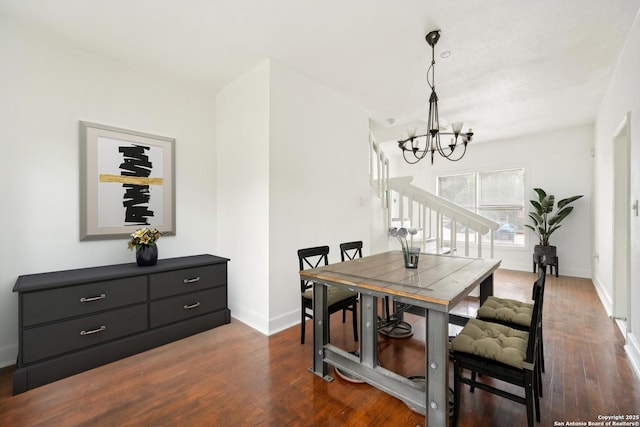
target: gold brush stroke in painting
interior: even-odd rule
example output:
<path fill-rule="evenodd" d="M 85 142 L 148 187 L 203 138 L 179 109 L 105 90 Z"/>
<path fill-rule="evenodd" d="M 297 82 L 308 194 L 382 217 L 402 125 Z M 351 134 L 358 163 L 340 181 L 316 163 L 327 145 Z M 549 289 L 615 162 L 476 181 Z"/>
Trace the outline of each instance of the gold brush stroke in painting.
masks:
<path fill-rule="evenodd" d="M 163 178 L 136 177 L 130 176 L 126 176 L 107 174 L 99 174 L 99 182 L 112 183 L 117 183 L 137 185 L 163 185 Z"/>

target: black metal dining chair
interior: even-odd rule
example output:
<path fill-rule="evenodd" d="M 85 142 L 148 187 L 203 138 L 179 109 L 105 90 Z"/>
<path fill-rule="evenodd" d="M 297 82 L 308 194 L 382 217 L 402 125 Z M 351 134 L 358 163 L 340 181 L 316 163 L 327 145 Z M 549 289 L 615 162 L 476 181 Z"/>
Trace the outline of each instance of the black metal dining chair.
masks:
<path fill-rule="evenodd" d="M 351 260 L 358 258 L 362 258 L 363 241 L 353 241 L 351 242 L 342 243 L 339 245 L 341 254 L 341 261 L 343 262 Z M 346 310 L 343 310 L 343 324 L 346 320 Z"/>
<path fill-rule="evenodd" d="M 363 242 L 361 241 L 353 241 L 351 242 L 346 242 L 339 245 L 341 253 L 341 261 L 343 262 L 357 258 L 362 258 L 362 254 Z"/>
<path fill-rule="evenodd" d="M 451 341 L 450 352 L 454 365 L 454 407 L 452 425 L 457 427 L 460 414 L 461 384 L 468 384 L 472 389 L 477 388 L 526 405 L 528 427 L 533 427 L 534 409 L 537 422 L 540 422 L 539 386 L 539 351 L 542 305 L 544 291 L 545 269 L 540 269 L 540 273 L 534 287 L 534 307 L 528 332 L 512 328 L 500 324 L 471 318 L 457 336 Z M 493 382 L 486 381 L 484 377 L 491 377 L 523 388 L 525 397 L 497 387 Z M 471 372 L 470 376 L 463 376 L 463 369 Z M 477 379 L 477 374 L 483 377 L 482 382 Z"/>
<path fill-rule="evenodd" d="M 343 310 L 343 324 L 346 320 L 346 311 L 352 311 L 354 340 L 358 342 L 357 321 L 357 293 L 339 287 L 329 286 L 327 290 L 327 303 L 328 311 L 327 326 L 329 331 L 330 320 L 331 314 Z M 328 265 L 329 246 L 320 246 L 308 248 L 298 250 L 299 266 L 300 271 L 311 268 L 315 268 L 324 265 Z M 305 338 L 305 324 L 307 318 L 313 319 L 313 282 L 308 280 L 300 279 L 301 305 L 301 344 L 304 344 Z"/>
<path fill-rule="evenodd" d="M 341 243 L 339 246 L 341 251 L 341 261 L 343 262 L 363 257 L 362 256 L 363 241 L 354 241 L 352 242 Z M 380 318 L 379 321 L 382 329 L 387 328 L 391 330 L 393 329 L 392 324 L 398 325 L 399 321 L 394 319 L 390 320 L 391 316 L 390 309 L 390 301 L 388 296 L 385 296 L 384 306 L 385 314 L 384 319 Z M 343 322 L 345 322 L 344 315 L 343 311 Z M 405 322 L 401 322 L 404 324 L 410 326 Z"/>

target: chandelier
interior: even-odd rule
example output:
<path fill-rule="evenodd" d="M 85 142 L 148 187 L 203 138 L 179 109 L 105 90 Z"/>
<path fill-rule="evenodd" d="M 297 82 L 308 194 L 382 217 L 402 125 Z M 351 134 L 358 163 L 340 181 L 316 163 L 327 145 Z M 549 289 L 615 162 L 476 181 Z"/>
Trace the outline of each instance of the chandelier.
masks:
<path fill-rule="evenodd" d="M 435 90 L 435 46 L 440 37 L 440 30 L 428 32 L 425 38 L 432 50 L 432 59 L 431 64 L 427 71 L 427 82 L 431 90 L 426 134 L 416 135 L 415 130 L 408 133 L 408 138 L 397 142 L 407 163 L 414 164 L 420 161 L 429 153 L 432 165 L 435 153 L 451 161 L 458 161 L 465 155 L 467 146 L 472 139 L 473 133 L 471 128 L 467 133 L 462 133 L 463 122 L 452 122 L 452 132 L 441 131 L 438 113 L 438 97 Z M 441 141 L 441 136 L 451 136 L 449 144 L 442 146 Z"/>

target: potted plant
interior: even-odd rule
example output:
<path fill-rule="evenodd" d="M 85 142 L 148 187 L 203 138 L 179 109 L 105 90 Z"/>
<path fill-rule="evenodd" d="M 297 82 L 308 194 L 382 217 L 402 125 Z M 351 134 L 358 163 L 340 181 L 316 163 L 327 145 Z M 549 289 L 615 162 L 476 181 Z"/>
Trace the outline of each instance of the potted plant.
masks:
<path fill-rule="evenodd" d="M 534 188 L 539 200 L 529 200 L 535 211 L 529 212 L 529 216 L 533 222 L 533 225 L 525 224 L 525 226 L 534 231 L 539 240 L 539 244 L 534 247 L 534 258 L 537 260 L 541 256 L 545 256 L 552 263 L 556 255 L 556 247 L 549 244 L 549 237 L 560 227 L 560 223 L 572 212 L 574 206 L 567 205 L 584 196 L 582 195 L 573 196 L 561 200 L 557 202 L 557 209 L 554 213 L 555 195 L 548 195 L 542 188 Z"/>
<path fill-rule="evenodd" d="M 158 250 L 156 242 L 161 236 L 161 232 L 155 228 L 141 228 L 130 234 L 130 239 L 128 242 L 128 248 L 131 250 L 136 249 L 136 261 L 139 266 L 146 266 L 155 265 L 157 262 L 158 254 Z"/>

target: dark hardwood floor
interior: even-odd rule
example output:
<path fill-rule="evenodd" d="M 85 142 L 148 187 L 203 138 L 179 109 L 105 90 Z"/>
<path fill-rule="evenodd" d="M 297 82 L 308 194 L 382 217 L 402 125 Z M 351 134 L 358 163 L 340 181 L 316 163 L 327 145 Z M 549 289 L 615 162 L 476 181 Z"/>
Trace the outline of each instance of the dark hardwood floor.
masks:
<path fill-rule="evenodd" d="M 161 426 L 424 426 L 424 417 L 413 412 L 400 401 L 366 384 L 354 384 L 337 378 L 330 384 L 307 371 L 312 359 L 311 323 L 307 324 L 308 338 L 305 345 L 299 345 L 299 325 L 268 338 L 233 318 L 232 323 L 35 389 L 16 396 L 11 395 L 13 367 L 0 370 L 0 426 L 124 426 L 128 425 Z M 546 372 L 543 376 L 544 396 L 541 400 L 542 426 L 553 426 L 555 421 L 598 421 L 598 415 L 640 415 L 640 382 L 634 374 L 624 352 L 622 336 L 603 309 L 590 280 L 548 275 L 545 294 L 544 319 Z M 525 406 L 478 390 L 472 395 L 465 386 L 462 397 L 461 426 L 526 426 Z M 391 339 L 380 336 L 380 359 L 382 365 L 406 376 L 424 374 L 424 327 L 422 318 L 406 315 L 415 327 L 414 336 L 406 339 Z M 500 270 L 495 275 L 495 295 L 529 300 L 535 275 L 531 273 Z M 349 350 L 355 349 L 350 323 L 341 324 L 340 314 L 335 314 L 331 326 L 332 343 Z M 478 300 L 468 299 L 456 311 L 474 315 Z"/>

